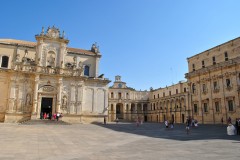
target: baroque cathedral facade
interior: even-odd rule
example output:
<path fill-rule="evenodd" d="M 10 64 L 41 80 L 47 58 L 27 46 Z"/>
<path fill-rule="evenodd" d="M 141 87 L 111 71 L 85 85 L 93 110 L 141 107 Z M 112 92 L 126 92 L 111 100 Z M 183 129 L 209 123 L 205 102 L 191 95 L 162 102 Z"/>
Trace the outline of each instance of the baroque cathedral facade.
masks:
<path fill-rule="evenodd" d="M 41 113 L 56 113 L 58 112 L 63 114 L 63 120 L 72 123 L 80 123 L 102 122 L 104 117 L 108 117 L 108 121 L 114 121 L 118 118 L 121 121 L 134 121 L 138 120 L 150 122 L 162 122 L 166 120 L 172 121 L 176 123 L 184 123 L 188 117 L 194 118 L 201 123 L 211 123 L 209 124 L 221 123 L 222 118 L 226 124 L 228 118 L 234 119 L 240 117 L 240 38 L 234 39 L 188 58 L 188 72 L 185 76 L 188 81 L 180 81 L 176 84 L 148 91 L 138 91 L 128 86 L 121 80 L 121 76 L 116 76 L 113 85 L 108 87 L 110 81 L 102 75 L 99 76 L 99 61 L 101 57 L 97 44 L 93 44 L 89 50 L 68 47 L 69 40 L 65 38 L 65 33 L 53 26 L 48 28 L 45 32 L 43 27 L 41 33 L 35 36 L 37 42 L 33 42 L 11 39 L 0 39 L 0 84 L 1 88 L 0 97 L 0 122 L 20 122 L 32 119 L 39 119 Z"/>
<path fill-rule="evenodd" d="M 0 84 L 1 88 L 0 97 L 0 121 L 5 122 L 19 122 L 31 119 L 38 119 L 41 113 L 62 113 L 64 116 L 64 121 L 73 122 L 73 123 L 84 122 L 102 121 L 102 118 L 107 115 L 108 99 L 108 84 L 110 81 L 98 75 L 99 60 L 101 57 L 98 46 L 94 43 L 89 50 L 68 47 L 69 40 L 65 38 L 64 30 L 61 34 L 59 29 L 53 26 L 48 28 L 45 32 L 43 27 L 41 33 L 35 36 L 37 42 L 33 42 L 10 39 L 0 39 Z"/>

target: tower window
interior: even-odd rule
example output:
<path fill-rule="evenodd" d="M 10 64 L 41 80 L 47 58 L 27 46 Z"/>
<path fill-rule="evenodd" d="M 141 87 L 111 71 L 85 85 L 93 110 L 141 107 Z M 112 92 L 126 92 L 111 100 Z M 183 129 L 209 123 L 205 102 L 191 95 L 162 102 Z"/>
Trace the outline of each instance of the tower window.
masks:
<path fill-rule="evenodd" d="M 194 72 L 195 70 L 195 64 L 192 64 L 192 68 Z"/>
<path fill-rule="evenodd" d="M 216 63 L 216 61 L 215 56 L 213 57 L 212 58 L 213 65 L 217 64 Z"/>
<path fill-rule="evenodd" d="M 205 63 L 206 62 L 202 61 L 202 68 L 205 68 Z"/>
<path fill-rule="evenodd" d="M 225 61 L 228 61 L 228 53 L 226 52 L 224 53 L 225 57 Z"/>

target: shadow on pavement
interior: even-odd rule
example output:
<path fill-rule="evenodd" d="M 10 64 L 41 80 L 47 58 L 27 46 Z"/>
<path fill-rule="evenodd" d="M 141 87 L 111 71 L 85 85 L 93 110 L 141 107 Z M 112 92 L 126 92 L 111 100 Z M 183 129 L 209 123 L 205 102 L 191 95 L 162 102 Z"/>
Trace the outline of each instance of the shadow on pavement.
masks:
<path fill-rule="evenodd" d="M 162 123 L 144 123 L 140 125 L 137 127 L 135 123 L 128 123 L 121 122 L 117 123 L 107 123 L 106 125 L 99 123 L 93 123 L 93 124 L 106 128 L 119 132 L 123 132 L 133 134 L 151 137 L 156 138 L 162 138 L 176 140 L 182 141 L 197 140 L 211 140 L 215 139 L 230 140 L 240 141 L 240 135 L 236 135 L 232 136 L 227 135 L 227 126 L 204 124 L 205 125 L 200 125 L 197 128 L 193 127 L 190 128 L 190 133 L 188 134 L 186 133 L 185 126 L 184 124 L 175 124 L 173 129 L 166 129 L 164 124 Z"/>

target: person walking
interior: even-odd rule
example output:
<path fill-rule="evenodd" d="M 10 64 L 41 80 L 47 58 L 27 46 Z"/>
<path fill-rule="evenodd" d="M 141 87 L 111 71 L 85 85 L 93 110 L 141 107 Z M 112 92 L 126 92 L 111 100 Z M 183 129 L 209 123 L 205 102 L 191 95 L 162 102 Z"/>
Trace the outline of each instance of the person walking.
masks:
<path fill-rule="evenodd" d="M 222 116 L 221 121 L 222 127 L 223 125 L 223 121 L 224 123 L 223 118 Z"/>
<path fill-rule="evenodd" d="M 191 122 L 189 118 L 187 118 L 186 123 L 186 131 L 188 135 L 190 131 L 190 126 Z"/>
<path fill-rule="evenodd" d="M 167 130 L 168 128 L 168 120 L 165 120 L 165 126 Z"/>
<path fill-rule="evenodd" d="M 106 125 L 106 117 L 104 117 L 104 125 Z"/>
<path fill-rule="evenodd" d="M 60 117 L 60 113 L 58 112 L 56 116 L 57 121 L 58 121 Z"/>

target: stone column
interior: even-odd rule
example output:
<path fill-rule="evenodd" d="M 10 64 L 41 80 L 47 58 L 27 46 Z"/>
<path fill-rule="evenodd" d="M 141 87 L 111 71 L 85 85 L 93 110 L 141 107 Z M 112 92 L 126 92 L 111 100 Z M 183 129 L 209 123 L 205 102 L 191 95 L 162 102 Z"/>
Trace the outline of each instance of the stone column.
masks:
<path fill-rule="evenodd" d="M 108 104 L 108 91 L 104 89 L 104 109 L 106 112 L 103 114 L 107 114 L 109 113 L 105 113 L 107 112 Z"/>
<path fill-rule="evenodd" d="M 62 87 L 63 83 L 62 80 L 63 80 L 61 76 L 58 80 L 58 87 L 57 102 L 57 106 L 56 110 L 57 112 L 61 112 L 61 107 L 62 93 Z"/>
<path fill-rule="evenodd" d="M 33 105 L 32 114 L 36 114 L 37 108 L 37 100 L 38 96 L 37 98 L 38 93 L 39 79 L 39 75 L 36 75 L 35 79 L 34 90 L 33 101 Z"/>

